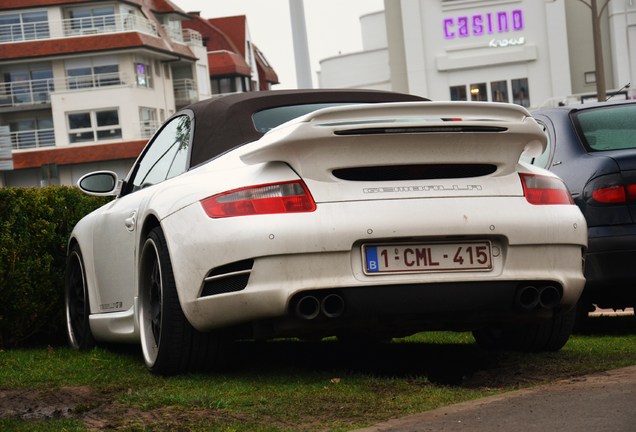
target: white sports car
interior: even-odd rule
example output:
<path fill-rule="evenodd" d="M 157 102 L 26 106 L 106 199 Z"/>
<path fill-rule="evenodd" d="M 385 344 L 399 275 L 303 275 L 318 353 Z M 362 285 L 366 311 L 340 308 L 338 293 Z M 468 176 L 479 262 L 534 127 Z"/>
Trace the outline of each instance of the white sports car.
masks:
<path fill-rule="evenodd" d="M 587 238 L 586 222 L 562 181 L 547 171 L 519 162 L 520 154 L 541 155 L 546 139 L 540 127 L 523 107 L 505 104 L 427 101 L 416 96 L 367 90 L 293 90 L 236 94 L 199 102 L 175 114 L 155 134 L 123 182 L 113 172 L 90 173 L 78 182 L 86 193 L 117 196 L 111 202 L 83 218 L 74 229 L 68 245 L 66 312 L 70 344 L 83 349 L 101 341 L 141 343 L 145 363 L 152 372 L 167 374 L 213 365 L 217 354 L 233 339 L 283 337 L 318 338 L 334 335 L 349 342 L 383 340 L 432 329 L 471 330 L 481 346 L 539 351 L 560 349 L 570 337 L 576 303 L 584 286 L 583 259 Z"/>

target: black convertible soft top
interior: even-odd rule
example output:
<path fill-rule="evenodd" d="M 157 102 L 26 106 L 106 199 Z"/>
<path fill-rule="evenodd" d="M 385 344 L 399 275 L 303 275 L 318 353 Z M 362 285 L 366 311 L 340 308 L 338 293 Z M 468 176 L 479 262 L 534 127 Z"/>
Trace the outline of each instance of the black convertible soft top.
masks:
<path fill-rule="evenodd" d="M 300 105 L 328 103 L 371 103 L 421 101 L 429 100 L 419 96 L 385 91 L 369 90 L 335 89 L 309 89 L 307 90 L 282 90 L 236 93 L 205 100 L 186 107 L 182 112 L 190 110 L 194 115 L 194 134 L 191 152 L 190 166 L 193 167 L 205 162 L 236 147 L 259 139 L 265 133 L 256 129 L 252 118 L 253 114 L 271 108 Z"/>

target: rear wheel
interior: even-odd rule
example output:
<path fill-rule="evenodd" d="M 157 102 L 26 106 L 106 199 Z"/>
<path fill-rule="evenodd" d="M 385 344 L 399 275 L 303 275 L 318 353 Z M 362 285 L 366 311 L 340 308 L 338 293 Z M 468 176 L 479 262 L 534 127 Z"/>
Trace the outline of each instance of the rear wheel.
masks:
<path fill-rule="evenodd" d="M 548 352 L 560 350 L 567 342 L 573 330 L 576 314 L 576 308 L 572 308 L 569 312 L 555 314 L 552 318 L 534 323 L 510 326 L 503 328 L 486 327 L 473 331 L 473 336 L 480 347 L 490 350 L 497 349 L 509 349 L 526 352 Z"/>
<path fill-rule="evenodd" d="M 75 244 L 71 248 L 67 260 L 65 276 L 65 308 L 68 340 L 71 347 L 84 350 L 89 349 L 95 346 L 95 341 L 90 328 L 89 322 L 90 308 L 83 259 L 79 245 Z"/>
<path fill-rule="evenodd" d="M 140 304 L 139 317 L 142 349 L 145 363 L 149 370 L 154 373 L 168 375 L 194 370 L 204 369 L 214 365 L 218 341 L 214 334 L 204 334 L 193 328 L 186 318 L 180 305 L 170 259 L 164 234 L 158 226 L 148 234 L 142 250 L 140 273 Z"/>

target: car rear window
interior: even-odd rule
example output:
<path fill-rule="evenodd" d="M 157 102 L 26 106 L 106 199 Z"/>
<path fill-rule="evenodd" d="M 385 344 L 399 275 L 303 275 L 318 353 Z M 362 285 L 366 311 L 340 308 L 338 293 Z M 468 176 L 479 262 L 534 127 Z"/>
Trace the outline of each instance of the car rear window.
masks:
<path fill-rule="evenodd" d="M 288 121 L 315 111 L 321 109 L 331 107 L 346 105 L 350 105 L 354 103 L 344 102 L 346 103 L 321 103 L 307 104 L 288 106 L 283 106 L 267 109 L 254 113 L 252 116 L 255 128 L 260 132 L 265 133 L 274 128 Z"/>
<path fill-rule="evenodd" d="M 580 111 L 576 114 L 574 119 L 583 136 L 586 147 L 591 151 L 615 150 L 636 148 L 636 104 L 627 104 L 623 105 L 608 106 L 585 110 Z"/>

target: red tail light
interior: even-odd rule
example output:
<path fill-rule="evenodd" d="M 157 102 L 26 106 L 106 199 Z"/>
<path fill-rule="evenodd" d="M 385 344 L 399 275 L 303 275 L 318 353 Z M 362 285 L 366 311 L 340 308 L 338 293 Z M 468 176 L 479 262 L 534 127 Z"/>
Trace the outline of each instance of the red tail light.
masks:
<path fill-rule="evenodd" d="M 573 200 L 567 188 L 562 180 L 554 177 L 520 173 L 520 176 L 526 200 L 531 204 L 540 205 L 574 204 Z"/>
<path fill-rule="evenodd" d="M 240 216 L 285 213 L 311 212 L 316 209 L 316 205 L 305 184 L 301 181 L 288 182 L 260 185 L 234 190 L 212 196 L 201 201 L 201 205 L 208 216 L 212 218 L 220 218 Z"/>
<path fill-rule="evenodd" d="M 627 199 L 627 195 L 625 187 L 621 186 L 612 186 L 608 187 L 597 189 L 592 192 L 592 197 L 594 201 L 601 203 L 608 204 L 625 203 Z"/>

